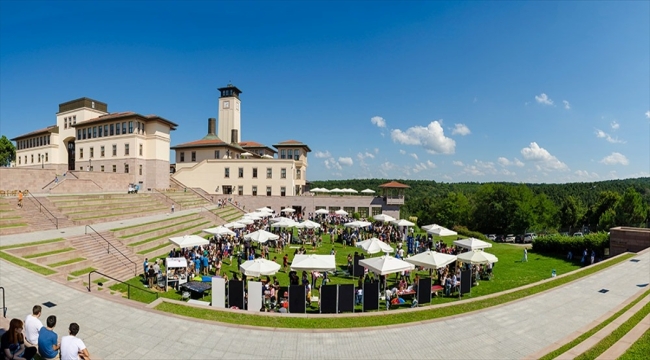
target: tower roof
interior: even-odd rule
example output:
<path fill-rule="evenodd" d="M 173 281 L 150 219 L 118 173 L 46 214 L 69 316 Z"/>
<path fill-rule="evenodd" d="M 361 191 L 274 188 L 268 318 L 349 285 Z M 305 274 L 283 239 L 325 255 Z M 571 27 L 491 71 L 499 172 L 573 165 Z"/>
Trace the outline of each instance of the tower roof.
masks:
<path fill-rule="evenodd" d="M 410 188 L 410 186 L 395 181 L 391 181 L 389 182 L 378 186 L 381 188 Z"/>

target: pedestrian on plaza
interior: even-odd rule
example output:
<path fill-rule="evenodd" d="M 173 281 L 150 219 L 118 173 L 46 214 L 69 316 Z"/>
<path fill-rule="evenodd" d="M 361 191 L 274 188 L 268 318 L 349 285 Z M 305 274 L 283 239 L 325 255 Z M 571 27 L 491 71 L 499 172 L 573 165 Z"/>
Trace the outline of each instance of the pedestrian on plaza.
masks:
<path fill-rule="evenodd" d="M 171 212 L 173 215 L 175 208 L 174 204 L 173 203 L 171 206 Z"/>
<path fill-rule="evenodd" d="M 39 332 L 38 345 L 38 352 L 42 359 L 47 360 L 54 360 L 59 358 L 60 343 L 58 341 L 58 336 L 53 330 L 56 325 L 57 316 L 49 315 L 46 321 L 46 327 L 41 328 Z"/>
<path fill-rule="evenodd" d="M 78 360 L 76 359 L 90 360 L 90 356 L 87 348 L 82 340 L 76 336 L 80 329 L 78 323 L 71 323 L 69 327 L 69 335 L 62 338 L 60 347 L 61 349 L 61 360 Z"/>

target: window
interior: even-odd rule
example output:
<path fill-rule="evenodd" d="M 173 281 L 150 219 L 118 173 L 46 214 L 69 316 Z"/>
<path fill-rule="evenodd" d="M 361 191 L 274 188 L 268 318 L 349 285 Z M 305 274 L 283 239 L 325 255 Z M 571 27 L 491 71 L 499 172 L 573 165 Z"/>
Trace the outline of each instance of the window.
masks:
<path fill-rule="evenodd" d="M 110 134 L 111 136 L 114 135 L 114 124 L 110 124 Z"/>
<path fill-rule="evenodd" d="M 286 150 L 282 149 L 281 152 L 281 157 L 279 158 L 284 159 L 286 158 Z"/>
<path fill-rule="evenodd" d="M 49 154 L 47 153 L 45 153 L 45 162 L 48 162 L 49 160 Z"/>
<path fill-rule="evenodd" d="M 73 124 L 76 124 L 76 115 L 74 115 L 73 118 Z"/>
<path fill-rule="evenodd" d="M 120 135 L 120 124 L 118 123 L 116 124 L 115 125 L 115 135 Z"/>
<path fill-rule="evenodd" d="M 223 170 L 225 170 L 224 176 L 225 178 L 229 178 L 230 173 L 229 168 L 230 167 L 227 167 Z"/>
<path fill-rule="evenodd" d="M 129 173 L 129 166 L 126 162 L 124 165 L 124 173 Z"/>
<path fill-rule="evenodd" d="M 243 195 L 243 186 L 239 185 L 241 186 L 238 186 L 238 195 Z"/>
<path fill-rule="evenodd" d="M 196 153 L 197 152 L 193 151 L 191 153 L 191 160 L 192 162 L 196 162 Z"/>
<path fill-rule="evenodd" d="M 129 121 L 129 134 L 133 133 L 133 121 Z"/>
<path fill-rule="evenodd" d="M 103 135 L 103 128 L 104 127 L 100 126 L 98 128 L 98 137 L 102 137 Z"/>
<path fill-rule="evenodd" d="M 141 123 L 139 122 L 137 122 L 137 133 L 140 134 L 141 128 Z"/>
<path fill-rule="evenodd" d="M 293 151 L 294 150 L 290 149 L 288 150 L 287 151 L 287 159 L 292 159 L 293 157 Z"/>
<path fill-rule="evenodd" d="M 18 163 L 19 165 L 22 164 L 22 157 L 18 157 Z"/>
<path fill-rule="evenodd" d="M 253 168 L 252 171 L 253 176 L 252 174 L 253 179 L 254 178 L 257 178 L 257 168 Z"/>
<path fill-rule="evenodd" d="M 272 168 L 267 168 L 266 173 L 266 177 L 267 179 L 271 179 L 272 177 Z"/>
<path fill-rule="evenodd" d="M 105 172 L 105 166 L 103 165 L 100 166 L 100 171 L 103 172 Z"/>
<path fill-rule="evenodd" d="M 105 138 L 107 136 L 109 136 L 108 125 L 104 125 L 104 134 Z"/>
<path fill-rule="evenodd" d="M 238 170 L 238 174 L 239 178 L 243 178 L 244 176 L 244 168 L 240 167 Z"/>
<path fill-rule="evenodd" d="M 143 145 L 141 144 L 139 144 L 139 155 L 142 156 L 143 156 Z"/>
<path fill-rule="evenodd" d="M 93 158 L 94 156 L 94 147 L 90 147 L 90 158 Z"/>
<path fill-rule="evenodd" d="M 126 122 L 122 122 L 122 134 L 127 134 L 127 125 L 126 127 L 127 123 Z"/>
<path fill-rule="evenodd" d="M 294 151 L 294 160 L 296 160 L 296 161 L 300 159 L 301 151 L 297 149 L 295 150 Z"/>
<path fill-rule="evenodd" d="M 281 168 L 281 179 L 286 179 L 286 168 Z"/>
<path fill-rule="evenodd" d="M 105 146 L 101 146 L 100 149 L 100 156 L 103 157 L 105 156 Z"/>
<path fill-rule="evenodd" d="M 252 186 L 252 194 L 253 196 L 257 196 L 257 186 Z"/>
<path fill-rule="evenodd" d="M 83 166 L 80 166 L 79 171 L 83 171 Z"/>
<path fill-rule="evenodd" d="M 82 139 L 86 139 L 86 129 L 85 127 L 82 131 L 82 135 L 83 135 Z"/>
<path fill-rule="evenodd" d="M 67 129 L 68 127 L 68 121 L 67 117 L 65 118 L 64 119 L 64 129 Z"/>
<path fill-rule="evenodd" d="M 112 156 L 116 156 L 117 154 L 117 146 L 118 145 L 114 144 L 112 146 Z"/>
<path fill-rule="evenodd" d="M 129 155 L 129 144 L 125 144 L 124 153 L 125 155 Z"/>
<path fill-rule="evenodd" d="M 281 187 L 281 195 L 282 197 L 286 196 L 286 187 Z"/>
<path fill-rule="evenodd" d="M 269 186 L 267 186 L 266 190 L 267 196 L 272 196 L 272 188 Z"/>
<path fill-rule="evenodd" d="M 112 172 L 115 173 L 116 173 L 116 165 L 112 165 Z"/>
<path fill-rule="evenodd" d="M 34 156 L 35 155 L 31 154 L 31 163 L 34 163 Z"/>
<path fill-rule="evenodd" d="M 38 161 L 40 164 L 41 160 L 41 155 L 39 152 L 38 157 Z"/>
<path fill-rule="evenodd" d="M 97 127 L 95 126 L 91 129 L 93 129 L 93 136 L 91 137 L 96 138 L 97 138 Z"/>
<path fill-rule="evenodd" d="M 296 171 L 296 179 L 299 180 L 301 179 L 301 171 L 302 170 L 298 169 Z"/>
<path fill-rule="evenodd" d="M 83 157 L 83 148 L 80 148 L 79 151 L 79 159 L 82 159 Z"/>
<path fill-rule="evenodd" d="M 178 161 L 183 162 L 185 161 L 185 157 L 184 152 L 180 152 L 180 160 Z"/>
<path fill-rule="evenodd" d="M 49 136 L 45 139 L 47 139 L 47 145 L 51 144 L 50 143 L 50 137 Z"/>
<path fill-rule="evenodd" d="M 220 157 L 220 152 L 219 150 L 215 150 L 214 154 L 214 158 L 217 159 L 221 158 Z"/>
<path fill-rule="evenodd" d="M 143 165 L 139 165 L 139 175 L 142 175 L 143 173 Z"/>

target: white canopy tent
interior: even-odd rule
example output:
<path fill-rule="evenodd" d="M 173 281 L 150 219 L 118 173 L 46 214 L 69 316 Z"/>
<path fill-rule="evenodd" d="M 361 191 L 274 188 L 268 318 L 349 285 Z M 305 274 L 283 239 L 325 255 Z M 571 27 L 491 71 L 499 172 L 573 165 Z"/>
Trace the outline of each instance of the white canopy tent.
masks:
<path fill-rule="evenodd" d="M 261 156 L 261 158 L 268 159 L 274 159 L 274 157 L 270 155 L 266 154 L 265 154 Z"/>
<path fill-rule="evenodd" d="M 349 193 L 358 193 L 358 191 L 354 189 L 348 188 L 344 189 L 342 189 L 344 192 Z"/>
<path fill-rule="evenodd" d="M 397 220 L 393 217 L 389 215 L 385 214 L 381 213 L 383 214 L 380 214 L 373 216 L 374 220 L 378 221 L 389 222 Z"/>
<path fill-rule="evenodd" d="M 235 222 L 246 225 L 254 224 L 254 220 L 249 218 L 242 218 L 238 220 Z"/>
<path fill-rule="evenodd" d="M 337 211 L 336 209 L 335 214 L 340 215 L 348 215 L 348 212 L 344 210 L 340 209 L 338 210 Z"/>
<path fill-rule="evenodd" d="M 456 261 L 457 256 L 448 254 L 441 253 L 429 250 L 418 254 L 405 259 L 403 260 L 405 261 L 424 268 L 433 269 L 437 269 L 445 266 Z"/>
<path fill-rule="evenodd" d="M 268 217 L 272 215 L 272 213 L 264 211 L 257 211 L 253 213 L 250 213 L 260 218 L 263 218 Z"/>
<path fill-rule="evenodd" d="M 370 189 L 365 189 L 360 192 L 366 194 L 371 194 L 375 193 L 375 191 Z"/>
<path fill-rule="evenodd" d="M 429 230 L 427 230 L 427 233 L 430 234 L 440 236 L 446 236 L 457 235 L 457 232 L 448 229 L 443 227 L 439 227 L 437 228 L 433 228 Z"/>
<path fill-rule="evenodd" d="M 251 213 L 247 213 L 243 215 L 243 218 L 248 219 L 255 220 L 259 220 L 264 216 L 260 215 L 264 213 L 260 212 L 253 212 Z"/>
<path fill-rule="evenodd" d="M 296 210 L 292 208 L 285 208 L 280 211 L 283 213 L 294 213 Z"/>
<path fill-rule="evenodd" d="M 247 225 L 237 222 L 233 222 L 222 225 L 224 226 L 224 227 L 232 229 L 233 228 L 245 228 L 246 226 Z"/>
<path fill-rule="evenodd" d="M 248 152 L 245 152 L 239 155 L 242 157 L 249 157 L 254 155 Z"/>
<path fill-rule="evenodd" d="M 343 224 L 345 226 L 343 227 L 359 228 L 366 227 L 372 225 L 370 222 L 362 221 L 355 221 L 351 222 Z"/>
<path fill-rule="evenodd" d="M 248 276 L 257 277 L 267 275 L 274 275 L 279 271 L 281 266 L 277 263 L 273 261 L 267 260 L 263 258 L 258 258 L 253 260 L 249 260 L 245 262 L 240 265 L 240 270 L 244 275 Z"/>
<path fill-rule="evenodd" d="M 457 256 L 457 259 L 465 263 L 478 264 L 485 264 L 498 262 L 498 258 L 492 254 L 482 251 L 469 251 L 461 254 Z"/>
<path fill-rule="evenodd" d="M 203 231 L 210 234 L 218 236 L 229 235 L 230 235 L 234 236 L 235 234 L 236 233 L 224 226 L 219 226 L 214 228 L 204 229 Z"/>
<path fill-rule="evenodd" d="M 256 211 L 263 212 L 267 212 L 272 213 L 273 211 L 273 210 L 267 207 L 264 207 L 256 209 Z"/>
<path fill-rule="evenodd" d="M 464 248 L 471 250 L 479 250 L 492 247 L 492 244 L 475 238 L 466 238 L 468 239 L 457 240 L 453 242 L 456 246 Z"/>
<path fill-rule="evenodd" d="M 430 225 L 425 225 L 421 227 L 421 229 L 426 231 L 431 230 L 436 228 L 440 228 L 442 226 L 435 224 L 428 224 Z"/>
<path fill-rule="evenodd" d="M 329 210 L 325 209 L 319 209 L 315 211 L 315 214 L 329 214 Z"/>
<path fill-rule="evenodd" d="M 322 255 L 310 254 L 308 255 L 295 255 L 291 265 L 291 270 L 296 271 L 318 271 L 322 272 L 327 271 L 332 271 L 336 270 L 335 255 Z"/>
<path fill-rule="evenodd" d="M 181 248 L 189 248 L 197 246 L 209 245 L 209 241 L 206 239 L 197 235 L 185 235 L 180 237 L 173 237 L 169 238 L 170 242 L 177 246 Z"/>
<path fill-rule="evenodd" d="M 310 220 L 306 220 L 304 221 L 299 223 L 295 226 L 296 228 L 315 229 L 319 228 L 322 226 L 318 223 Z"/>
<path fill-rule="evenodd" d="M 329 193 L 330 191 L 330 190 L 323 188 L 314 188 L 316 189 L 311 189 L 310 192 L 317 193 Z"/>
<path fill-rule="evenodd" d="M 264 230 L 258 230 L 252 233 L 251 233 L 244 236 L 245 239 L 261 243 L 265 243 L 269 240 L 275 240 L 279 239 L 279 236 L 277 235 Z"/>
<path fill-rule="evenodd" d="M 286 219 L 286 218 L 272 224 L 271 227 L 274 228 L 278 227 L 282 228 L 286 228 L 295 227 L 298 223 L 290 219 Z"/>
<path fill-rule="evenodd" d="M 336 188 L 332 189 L 329 191 L 332 193 L 341 193 L 343 192 L 342 189 Z"/>
<path fill-rule="evenodd" d="M 360 241 L 356 243 L 356 247 L 363 249 L 367 254 L 373 254 L 381 252 L 388 253 L 394 252 L 394 249 L 388 244 L 375 237 L 367 240 Z"/>
<path fill-rule="evenodd" d="M 393 224 L 400 227 L 411 227 L 415 225 L 414 223 L 404 219 L 399 219 L 401 220 L 396 220 L 392 221 Z"/>
<path fill-rule="evenodd" d="M 165 282 L 166 290 L 169 286 L 169 281 L 175 282 L 177 281 L 179 285 L 186 283 L 187 279 L 186 275 L 180 275 L 175 278 L 170 279 L 173 273 L 172 269 L 187 269 L 187 259 L 183 257 L 177 258 L 166 258 L 165 261 L 166 274 L 165 278 Z"/>
<path fill-rule="evenodd" d="M 366 267 L 370 271 L 378 275 L 384 275 L 403 271 L 412 270 L 416 267 L 412 264 L 407 262 L 396 258 L 391 256 L 382 256 L 380 257 L 370 258 L 359 260 L 359 265 Z"/>

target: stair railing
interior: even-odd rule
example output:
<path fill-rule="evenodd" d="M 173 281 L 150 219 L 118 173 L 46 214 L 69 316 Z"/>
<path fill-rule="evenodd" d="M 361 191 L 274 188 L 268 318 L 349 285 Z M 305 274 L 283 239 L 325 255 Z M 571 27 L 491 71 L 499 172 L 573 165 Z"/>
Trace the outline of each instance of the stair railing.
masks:
<path fill-rule="evenodd" d="M 111 254 L 110 253 L 111 248 L 113 248 L 114 252 L 116 252 L 120 254 L 125 259 L 129 262 L 134 265 L 134 275 L 138 276 L 137 266 L 139 265 L 133 261 L 112 244 L 110 241 L 105 238 L 91 226 L 89 225 L 85 225 L 85 234 L 88 234 L 88 229 L 91 229 L 94 234 L 95 234 L 105 241 L 107 245 L 107 253 Z M 118 257 L 123 264 L 128 266 L 128 263 L 124 262 L 122 258 Z M 91 237 L 92 235 L 95 240 L 95 238 L 91 232 Z"/>
<path fill-rule="evenodd" d="M 154 191 L 160 194 L 164 197 L 166 201 L 171 202 L 171 204 L 175 205 L 175 210 L 182 210 L 182 205 L 179 203 L 178 203 L 172 198 L 163 192 L 157 189 L 154 189 Z"/>
<path fill-rule="evenodd" d="M 49 220 L 55 225 L 57 230 L 59 228 L 58 219 L 58 218 L 43 205 L 31 192 L 28 192 L 27 197 L 33 203 L 39 207 L 39 212 L 40 212 Z"/>
<path fill-rule="evenodd" d="M 158 293 L 147 289 L 135 286 L 123 281 L 110 276 L 95 270 L 94 270 L 88 273 L 88 286 L 87 288 L 90 293 L 91 291 L 91 274 L 95 273 L 113 280 L 123 284 L 127 285 L 127 298 L 130 299 L 131 297 L 131 287 L 134 287 L 136 289 L 153 294 L 157 297 L 155 298 L 158 299 Z M 100 285 L 102 283 L 98 283 L 99 286 Z"/>
<path fill-rule="evenodd" d="M 6 318 L 7 309 L 5 301 L 5 291 L 4 287 L 0 287 L 0 290 L 2 290 L 2 313 L 4 318 Z"/>

